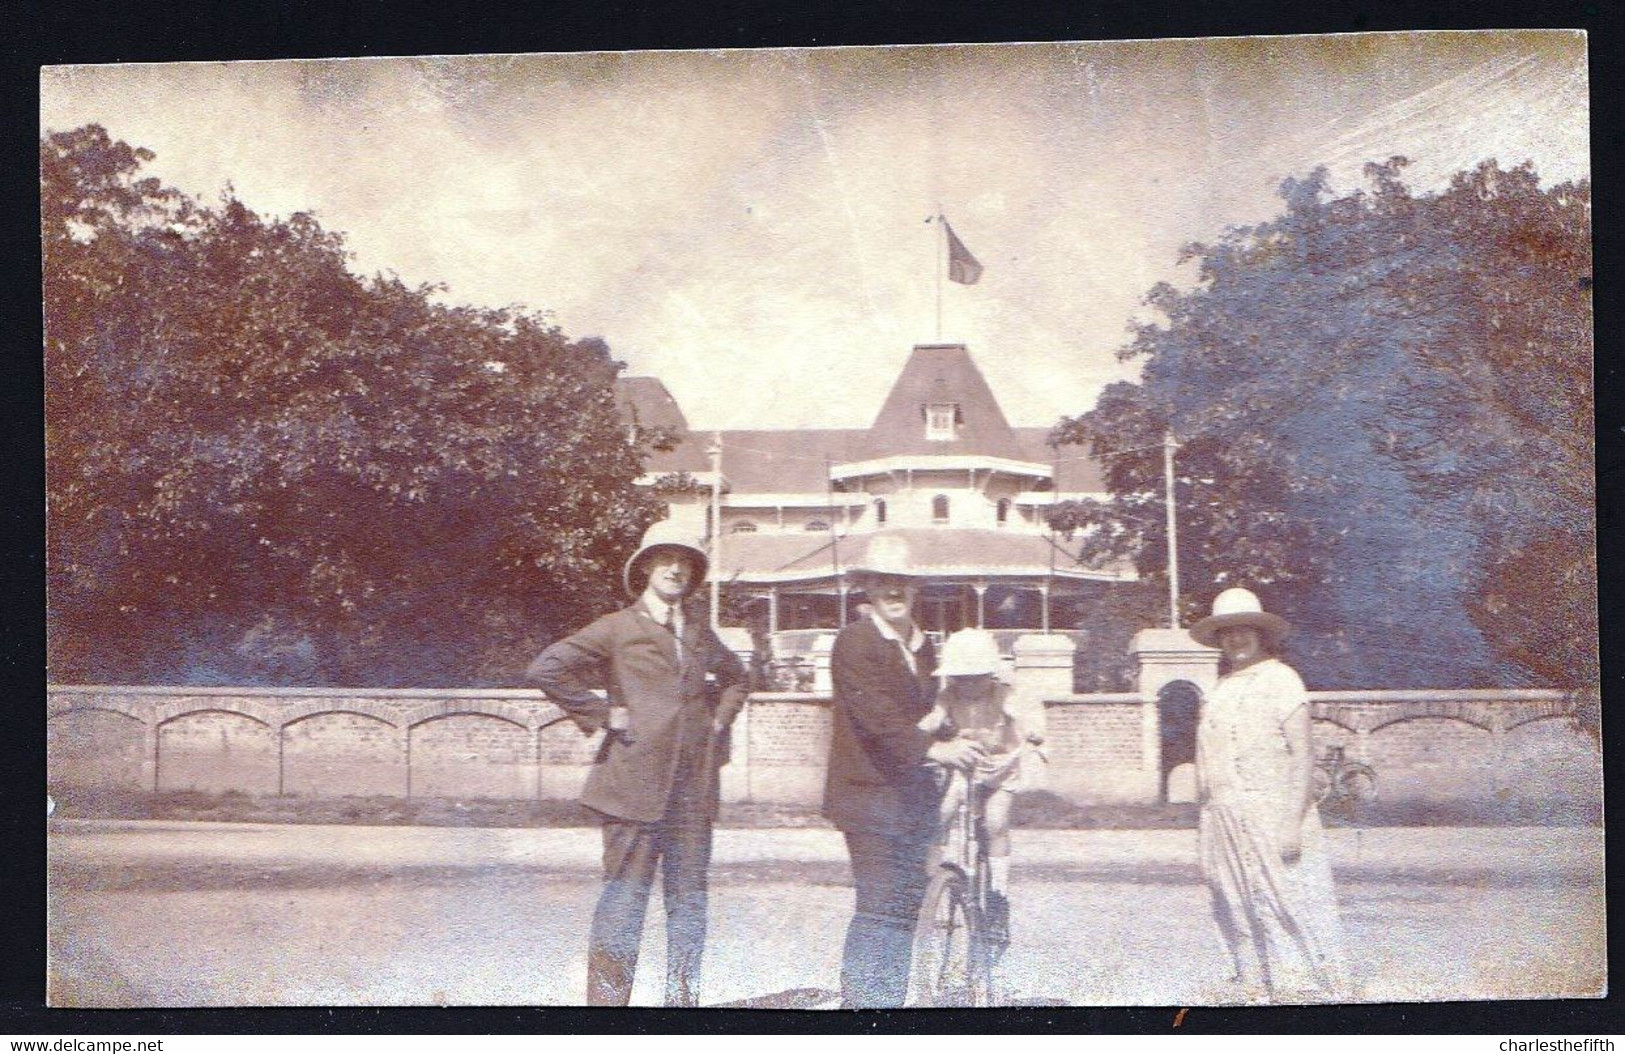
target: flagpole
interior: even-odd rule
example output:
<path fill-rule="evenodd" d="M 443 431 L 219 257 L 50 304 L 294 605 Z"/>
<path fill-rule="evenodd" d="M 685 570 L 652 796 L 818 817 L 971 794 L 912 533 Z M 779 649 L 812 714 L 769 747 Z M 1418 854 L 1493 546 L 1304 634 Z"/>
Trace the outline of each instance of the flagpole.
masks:
<path fill-rule="evenodd" d="M 1178 601 L 1180 589 L 1178 563 L 1177 519 L 1175 501 L 1174 454 L 1178 447 L 1171 431 L 1165 431 L 1163 445 L 1166 498 L 1166 518 L 1170 627 L 1174 629 L 1180 629 Z"/>
<path fill-rule="evenodd" d="M 934 268 L 936 279 L 936 342 L 941 344 L 942 336 L 943 273 L 946 268 L 947 246 L 945 220 L 939 203 L 936 217 L 938 229 L 942 232 L 939 237 L 941 250 L 936 254 L 938 258 Z"/>
<path fill-rule="evenodd" d="M 714 432 L 711 444 L 708 448 L 712 476 L 710 500 L 711 524 L 711 536 L 709 540 L 710 588 L 710 621 L 713 631 L 721 626 L 721 548 L 722 526 L 720 521 L 721 471 L 721 462 L 723 451 L 721 432 Z"/>

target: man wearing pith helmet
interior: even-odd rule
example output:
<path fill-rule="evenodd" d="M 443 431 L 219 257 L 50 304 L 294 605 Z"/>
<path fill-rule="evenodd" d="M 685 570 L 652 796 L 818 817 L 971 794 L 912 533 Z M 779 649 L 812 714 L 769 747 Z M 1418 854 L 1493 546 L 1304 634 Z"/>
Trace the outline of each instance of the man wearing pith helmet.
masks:
<path fill-rule="evenodd" d="M 717 797 L 717 769 L 726 757 L 725 736 L 746 698 L 744 667 L 703 620 L 685 611 L 684 601 L 705 579 L 709 560 L 697 540 L 669 520 L 653 524 L 624 568 L 623 582 L 634 603 L 549 646 L 529 667 L 527 675 L 588 734 L 605 729 L 605 738 L 580 800 L 602 818 L 604 886 L 592 923 L 588 949 L 588 1005 L 625 1005 L 629 1002 L 646 910 L 656 866 L 661 865 L 667 920 L 667 1006 L 696 1006 L 707 918 L 707 882 Z"/>
<path fill-rule="evenodd" d="M 932 708 L 935 657 L 931 644 L 912 620 L 919 579 L 904 536 L 880 532 L 872 536 L 864 554 L 847 568 L 856 584 L 865 594 L 869 611 L 841 630 L 832 650 L 833 727 L 823 812 L 845 836 L 855 885 L 855 911 L 846 935 L 841 978 L 843 1005 L 850 1007 L 898 1007 L 906 999 L 914 929 L 927 883 L 927 859 L 936 834 L 939 791 L 927 762 L 968 768 L 983 756 L 981 748 L 970 740 L 939 741 L 919 725 Z"/>

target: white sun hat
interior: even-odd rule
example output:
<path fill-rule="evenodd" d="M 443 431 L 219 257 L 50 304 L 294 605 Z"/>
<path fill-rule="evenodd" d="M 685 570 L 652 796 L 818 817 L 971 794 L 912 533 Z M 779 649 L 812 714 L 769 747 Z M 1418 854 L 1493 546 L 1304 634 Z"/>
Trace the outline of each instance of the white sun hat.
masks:
<path fill-rule="evenodd" d="M 1246 588 L 1234 587 L 1223 591 L 1214 599 L 1211 615 L 1201 620 L 1191 627 L 1190 634 L 1199 643 L 1209 647 L 1217 647 L 1218 633 L 1224 629 L 1235 626 L 1249 626 L 1258 629 L 1267 646 L 1273 650 L 1290 629 L 1289 624 L 1281 617 L 1264 611 L 1258 596 Z"/>
<path fill-rule="evenodd" d="M 868 539 L 862 554 L 847 564 L 847 572 L 861 582 L 865 579 L 877 577 L 919 577 L 920 573 L 915 567 L 908 539 L 899 533 L 877 532 Z"/>
<path fill-rule="evenodd" d="M 635 597 L 641 594 L 647 583 L 646 569 L 643 565 L 651 554 L 658 550 L 674 550 L 682 552 L 694 561 L 695 566 L 689 589 L 690 593 L 705 580 L 709 561 L 703 544 L 684 526 L 667 518 L 652 524 L 645 532 L 638 550 L 628 559 L 623 570 L 623 584 L 628 594 Z"/>
<path fill-rule="evenodd" d="M 935 673 L 941 677 L 988 675 L 1000 675 L 1005 671 L 996 638 L 987 630 L 967 628 L 951 633 L 943 643 Z"/>

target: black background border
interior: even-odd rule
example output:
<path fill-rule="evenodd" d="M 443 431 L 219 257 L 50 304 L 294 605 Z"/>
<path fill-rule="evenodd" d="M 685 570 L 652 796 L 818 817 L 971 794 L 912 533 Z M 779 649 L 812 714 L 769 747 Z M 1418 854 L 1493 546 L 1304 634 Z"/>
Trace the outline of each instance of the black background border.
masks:
<path fill-rule="evenodd" d="M 1321 2 L 1256 0 L 1206 7 L 1190 2 L 1028 4 L 889 2 L 665 3 L 571 0 L 540 4 L 437 0 L 288 0 L 278 3 L 30 0 L 10 7 L 11 44 L 0 44 L 7 89 L 0 101 L 11 150 L 0 176 L 4 204 L 7 382 L 1 389 L 7 455 L 0 462 L 7 497 L 0 574 L 7 601 L 0 653 L 5 733 L 0 741 L 3 902 L 11 908 L 0 913 L 0 1034 L 39 1035 L 303 1033 L 317 1034 L 645 1032 L 649 1033 L 898 1032 L 963 1034 L 984 1032 L 1151 1033 L 1172 1031 L 1178 1008 L 1012 1008 L 982 1011 L 823 1012 L 604 1010 L 577 1008 L 299 1008 L 95 1011 L 45 1008 L 44 830 L 38 802 L 44 782 L 44 500 L 37 166 L 39 66 L 52 64 L 480 53 L 1116 39 L 1448 29 L 1579 28 L 1590 32 L 1593 174 L 1620 173 L 1620 59 L 1619 17 L 1603 2 Z M 1293 1008 L 1190 1008 L 1177 1033 L 1333 1033 L 1614 1034 L 1623 1030 L 1618 996 L 1597 1000 L 1394 1004 Z M 1617 491 L 1625 452 L 1618 297 L 1621 212 L 1613 179 L 1604 178 L 1595 196 L 1598 490 L 1605 726 L 1609 704 L 1625 698 L 1625 641 L 1613 609 L 1625 595 L 1615 538 L 1624 509 Z M 1604 741 L 1607 787 L 1621 785 L 1619 735 Z M 1609 948 L 1621 947 L 1620 912 L 1609 912 Z M 1618 834 L 1609 808 L 1609 841 Z"/>

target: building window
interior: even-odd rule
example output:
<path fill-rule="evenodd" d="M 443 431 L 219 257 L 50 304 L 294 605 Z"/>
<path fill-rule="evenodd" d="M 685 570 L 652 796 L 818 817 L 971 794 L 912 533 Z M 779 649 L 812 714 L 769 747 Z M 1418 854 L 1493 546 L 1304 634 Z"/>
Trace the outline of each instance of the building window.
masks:
<path fill-rule="evenodd" d="M 756 533 L 758 529 L 757 525 L 753 522 L 747 521 L 741 521 L 730 526 L 730 533 L 737 534 Z"/>
<path fill-rule="evenodd" d="M 874 502 L 874 506 L 877 524 L 881 526 L 885 526 L 887 519 L 887 506 L 885 500 L 877 498 Z"/>
<path fill-rule="evenodd" d="M 960 422 L 960 409 L 957 403 L 934 403 L 926 406 L 926 436 L 928 440 L 939 441 L 948 441 L 956 438 L 957 427 Z"/>
<path fill-rule="evenodd" d="M 808 532 L 828 532 L 830 529 L 829 524 L 822 521 L 815 520 L 806 524 L 804 529 Z"/>
<path fill-rule="evenodd" d="M 947 496 L 939 494 L 932 499 L 932 515 L 934 523 L 940 525 L 949 523 L 949 500 Z"/>
<path fill-rule="evenodd" d="M 1009 499 L 1000 498 L 996 505 L 996 521 L 998 526 L 1002 527 L 1006 525 L 1008 520 L 1010 505 Z"/>

